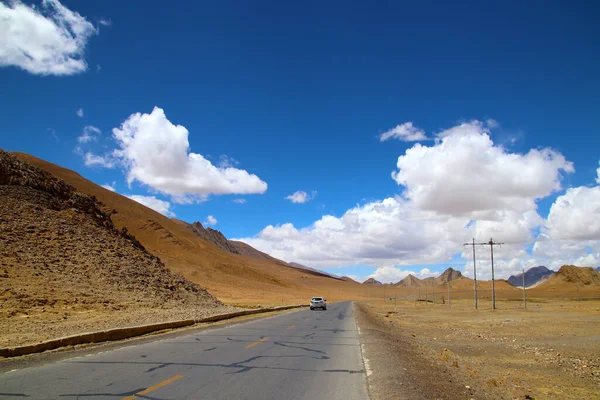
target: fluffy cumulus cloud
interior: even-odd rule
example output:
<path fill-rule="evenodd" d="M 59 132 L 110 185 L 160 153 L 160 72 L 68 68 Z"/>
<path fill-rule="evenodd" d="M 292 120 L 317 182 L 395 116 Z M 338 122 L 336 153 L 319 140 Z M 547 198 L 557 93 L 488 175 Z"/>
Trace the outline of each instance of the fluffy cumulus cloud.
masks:
<path fill-rule="evenodd" d="M 83 118 L 84 114 L 84 112 L 82 108 L 80 108 L 76 110 L 76 115 L 81 118 Z"/>
<path fill-rule="evenodd" d="M 558 197 L 554 204 L 551 206 L 546 225 L 543 233 L 552 239 L 584 241 L 587 240 L 600 240 L 600 186 L 594 187 L 580 187 L 568 189 L 564 195 Z"/>
<path fill-rule="evenodd" d="M 267 184 L 255 175 L 229 165 L 215 166 L 200 154 L 191 152 L 188 140 L 189 131 L 183 126 L 175 125 L 168 120 L 163 110 L 156 106 L 150 114 L 135 113 L 125 120 L 119 128 L 112 129 L 113 137 L 119 147 L 109 153 L 102 155 L 86 154 L 86 165 L 123 166 L 129 184 L 135 181 L 146 185 L 153 190 L 172 197 L 174 201 L 181 203 L 190 203 L 205 200 L 209 194 L 261 194 L 267 190 Z M 227 158 L 229 163 L 233 159 Z"/>
<path fill-rule="evenodd" d="M 406 122 L 395 127 L 381 134 L 379 137 L 382 142 L 392 138 L 407 142 L 416 141 L 426 140 L 428 139 L 424 131 L 414 126 L 412 122 Z"/>
<path fill-rule="evenodd" d="M 520 213 L 537 209 L 536 200 L 547 196 L 561 189 L 560 178 L 562 173 L 574 172 L 574 166 L 559 153 L 550 149 L 532 149 L 527 154 L 510 153 L 501 146 L 495 145 L 490 137 L 488 127 L 477 121 L 460 125 L 439 133 L 435 145 L 429 146 L 415 145 L 398 158 L 397 165 L 398 170 L 393 172 L 393 179 L 405 188 L 404 195 L 419 209 L 434 211 L 450 215 L 464 215 L 474 219 L 496 219 L 493 214 L 505 210 Z"/>
<path fill-rule="evenodd" d="M 597 176 L 596 181 L 599 185 L 600 183 L 600 166 L 597 170 Z"/>
<path fill-rule="evenodd" d="M 296 192 L 292 194 L 285 197 L 285 199 L 297 204 L 302 204 L 306 203 L 315 197 L 316 193 L 316 191 L 314 191 L 310 194 L 304 191 L 296 191 Z"/>
<path fill-rule="evenodd" d="M 168 217 L 175 217 L 175 215 L 170 209 L 171 204 L 167 201 L 159 199 L 154 196 L 132 195 L 125 195 L 129 198 Z"/>
<path fill-rule="evenodd" d="M 204 223 L 205 226 L 213 226 L 217 224 L 218 222 L 218 221 L 214 216 L 210 215 L 208 215 L 206 220 Z"/>
<path fill-rule="evenodd" d="M 491 237 L 506 244 L 495 248 L 495 267 L 498 277 L 503 278 L 551 257 L 546 247 L 538 243 L 531 249 L 538 231 L 555 239 L 566 238 L 584 241 L 576 248 L 571 248 L 571 257 L 562 259 L 589 262 L 600 249 L 598 243 L 600 205 L 597 201 L 597 188 L 569 189 L 554 205 L 547 220 L 538 214 L 536 201 L 560 190 L 562 174 L 574 172 L 574 166 L 559 153 L 550 149 L 534 149 L 524 154 L 510 152 L 493 142 L 490 136 L 490 124 L 473 121 L 440 132 L 431 146 L 416 144 L 399 157 L 393 178 L 402 187 L 402 195 L 372 202 L 349 209 L 341 216 L 325 215 L 307 227 L 297 227 L 290 223 L 266 227 L 255 236 L 239 239 L 276 257 L 322 268 L 368 265 L 379 268 L 370 276 L 386 282 L 398 281 L 410 273 L 419 277 L 432 276 L 435 272 L 411 269 L 407 266 L 447 263 L 459 253 L 465 261 L 464 265 L 454 266 L 469 275 L 471 268 L 472 250 L 462 244 L 474 238 L 486 242 Z M 490 279 L 489 246 L 478 246 L 477 251 L 481 266 L 478 277 Z M 587 225 L 578 229 L 584 218 L 587 214 Z"/>
<path fill-rule="evenodd" d="M 40 7 L 26 5 L 17 0 L 6 3 L 0 1 L 0 66 L 16 66 L 33 74 L 48 75 L 70 75 L 80 73 L 87 69 L 87 64 L 84 58 L 85 49 L 89 38 L 98 32 L 93 24 L 79 14 L 65 7 L 57 0 L 43 0 Z"/>

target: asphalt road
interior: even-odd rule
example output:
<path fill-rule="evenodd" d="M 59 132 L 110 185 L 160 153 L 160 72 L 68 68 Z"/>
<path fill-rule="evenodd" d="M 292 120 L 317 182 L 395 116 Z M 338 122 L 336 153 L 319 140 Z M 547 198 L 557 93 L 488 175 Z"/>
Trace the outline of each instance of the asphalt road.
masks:
<path fill-rule="evenodd" d="M 346 399 L 368 399 L 365 373 L 361 356 L 357 329 L 351 302 L 329 304 L 327 311 L 302 309 L 298 311 L 221 328 L 202 331 L 183 336 L 124 347 L 6 373 L 0 375 L 0 399 L 162 399 Z"/>

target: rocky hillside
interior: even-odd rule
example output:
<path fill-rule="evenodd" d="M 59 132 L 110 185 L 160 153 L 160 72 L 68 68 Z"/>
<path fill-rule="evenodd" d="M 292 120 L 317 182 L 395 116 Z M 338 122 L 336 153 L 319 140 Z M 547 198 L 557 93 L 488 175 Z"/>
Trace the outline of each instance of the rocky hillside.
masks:
<path fill-rule="evenodd" d="M 378 281 L 373 278 L 368 278 L 370 279 L 365 280 L 362 284 L 378 286 L 382 285 L 382 283 Z"/>
<path fill-rule="evenodd" d="M 544 266 L 539 266 L 531 268 L 525 272 L 525 288 L 530 287 L 535 285 L 547 279 L 551 276 L 555 274 L 555 271 L 549 269 Z M 508 282 L 517 287 L 523 287 L 523 274 L 519 274 L 517 275 L 512 275 L 508 278 Z"/>
<path fill-rule="evenodd" d="M 219 306 L 219 302 L 199 286 L 168 270 L 159 258 L 151 254 L 125 229 L 117 230 L 111 219 L 111 212 L 93 197 L 79 192 L 72 186 L 44 171 L 0 150 L 0 248 L 1 262 L 0 277 L 1 319 L 53 310 L 71 310 L 122 309 L 132 307 L 170 307 L 179 305 L 194 306 Z"/>
<path fill-rule="evenodd" d="M 220 231 L 210 228 L 204 228 L 200 222 L 195 222 L 191 224 L 187 224 L 193 232 L 205 240 L 214 244 L 221 249 L 227 252 L 234 254 L 240 254 L 240 252 L 235 245 L 228 240 Z"/>

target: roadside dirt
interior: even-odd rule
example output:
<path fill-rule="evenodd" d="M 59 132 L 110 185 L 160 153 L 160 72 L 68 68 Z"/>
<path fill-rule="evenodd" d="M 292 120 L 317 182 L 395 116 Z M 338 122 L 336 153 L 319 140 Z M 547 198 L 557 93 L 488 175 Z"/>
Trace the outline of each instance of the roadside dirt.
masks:
<path fill-rule="evenodd" d="M 537 301 L 532 298 L 527 309 L 485 309 L 473 310 L 470 302 L 455 302 L 450 306 L 401 302 L 395 312 L 393 304 L 379 302 L 357 304 L 357 314 L 362 340 L 366 345 L 366 355 L 374 372 L 370 377 L 375 399 L 594 399 L 600 398 L 600 301 Z"/>
<path fill-rule="evenodd" d="M 446 364 L 427 356 L 422 348 L 415 342 L 414 338 L 402 331 L 394 328 L 380 311 L 368 304 L 356 304 L 355 313 L 360 331 L 360 340 L 370 368 L 374 372 L 367 376 L 371 400 L 388 399 L 409 400 L 498 399 L 503 398 L 478 389 L 469 388 L 469 381 Z"/>

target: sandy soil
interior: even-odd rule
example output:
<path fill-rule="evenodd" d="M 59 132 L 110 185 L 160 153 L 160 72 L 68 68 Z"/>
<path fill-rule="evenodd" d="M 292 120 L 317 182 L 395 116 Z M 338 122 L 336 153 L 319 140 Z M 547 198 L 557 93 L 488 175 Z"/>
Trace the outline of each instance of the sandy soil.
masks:
<path fill-rule="evenodd" d="M 421 389 L 426 396 L 407 394 L 404 398 L 478 399 L 600 399 L 600 301 L 538 300 L 530 299 L 526 310 L 500 304 L 501 308 L 494 311 L 488 308 L 475 311 L 470 301 L 455 301 L 451 306 L 431 303 L 399 302 L 394 312 L 394 303 L 374 302 L 357 305 L 365 313 L 359 323 L 367 343 L 375 336 L 388 335 L 387 343 L 393 352 L 378 352 L 377 346 L 367 346 L 367 354 L 379 358 L 373 362 L 375 389 L 387 382 L 388 390 L 376 394 L 375 398 L 403 398 L 401 389 L 395 382 L 405 380 L 416 383 L 407 386 L 417 390 Z M 370 331 L 361 327 L 368 324 L 378 328 Z M 458 388 L 449 386 L 456 382 L 461 382 Z"/>

